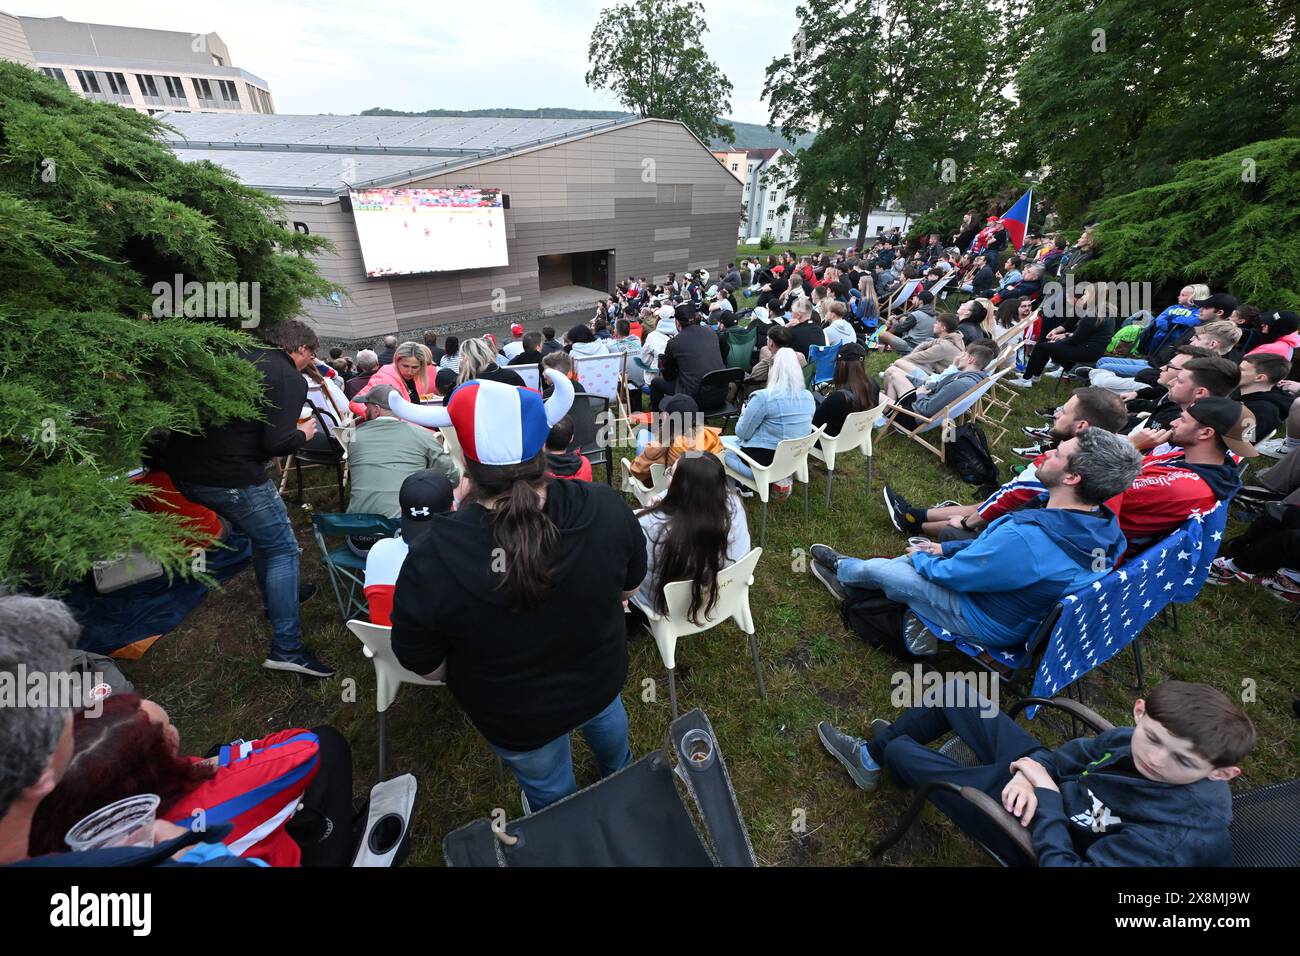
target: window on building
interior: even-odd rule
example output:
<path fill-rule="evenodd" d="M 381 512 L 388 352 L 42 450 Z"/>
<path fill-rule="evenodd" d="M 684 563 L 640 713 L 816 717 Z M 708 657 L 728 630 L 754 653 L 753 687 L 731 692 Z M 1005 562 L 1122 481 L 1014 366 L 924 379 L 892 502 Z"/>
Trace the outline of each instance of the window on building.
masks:
<path fill-rule="evenodd" d="M 167 91 L 167 95 L 176 99 L 185 100 L 186 98 L 181 79 L 178 77 L 164 75 L 162 78 Z"/>
<path fill-rule="evenodd" d="M 60 82 L 66 83 L 66 79 L 62 69 L 60 68 L 42 67 L 40 71 L 47 76 Z"/>
<path fill-rule="evenodd" d="M 768 200 L 771 202 L 777 202 L 778 194 L 776 190 L 773 190 L 769 192 Z"/>
<path fill-rule="evenodd" d="M 154 76 L 146 74 L 136 74 L 137 81 L 143 95 L 151 97 L 159 97 L 159 93 Z"/>
<path fill-rule="evenodd" d="M 222 99 L 229 103 L 237 105 L 240 103 L 236 85 L 233 81 L 219 80 L 218 83 L 221 93 Z"/>
<path fill-rule="evenodd" d="M 107 72 L 105 75 L 108 85 L 112 93 L 119 95 L 130 95 L 123 73 L 111 72 Z"/>
<path fill-rule="evenodd" d="M 767 221 L 774 221 L 774 211 L 769 210 L 766 215 Z"/>
<path fill-rule="evenodd" d="M 76 75 L 83 92 L 88 93 L 101 93 L 98 81 L 93 71 L 76 70 Z"/>
<path fill-rule="evenodd" d="M 213 100 L 214 98 L 209 80 L 204 78 L 192 78 L 192 83 L 197 97 L 201 100 Z"/>
<path fill-rule="evenodd" d="M 732 172 L 737 172 L 738 170 L 738 164 L 736 163 L 732 163 L 730 167 Z"/>

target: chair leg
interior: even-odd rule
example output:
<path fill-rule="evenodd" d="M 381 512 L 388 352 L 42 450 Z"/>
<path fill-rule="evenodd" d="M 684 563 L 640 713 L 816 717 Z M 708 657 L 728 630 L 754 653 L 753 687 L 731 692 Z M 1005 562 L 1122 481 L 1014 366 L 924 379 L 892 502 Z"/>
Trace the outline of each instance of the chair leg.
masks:
<path fill-rule="evenodd" d="M 1145 673 L 1141 645 L 1141 636 L 1139 635 L 1132 643 L 1134 655 L 1134 660 L 1136 683 L 1134 690 L 1139 692 L 1143 690 Z"/>
<path fill-rule="evenodd" d="M 872 492 L 872 474 L 873 456 L 869 455 L 866 457 L 867 463 L 867 493 L 869 497 Z"/>
<path fill-rule="evenodd" d="M 380 711 L 378 715 L 379 741 L 379 750 L 378 773 L 380 782 L 385 781 L 386 761 L 386 715 L 384 711 Z"/>
<path fill-rule="evenodd" d="M 673 721 L 679 716 L 675 681 L 675 668 L 668 668 L 668 679 L 670 695 L 670 701 Z"/>
<path fill-rule="evenodd" d="M 763 678 L 757 643 L 756 634 L 749 634 L 749 640 L 754 663 L 760 698 L 766 699 L 765 683 Z"/>
<path fill-rule="evenodd" d="M 871 857 L 878 857 L 895 845 L 910 828 L 925 806 L 926 800 L 924 796 L 916 795 L 892 831 L 872 848 Z"/>
<path fill-rule="evenodd" d="M 304 501 L 304 492 L 301 466 L 296 456 L 294 458 L 294 466 L 296 478 L 297 494 L 297 503 L 300 507 Z"/>
<path fill-rule="evenodd" d="M 831 505 L 832 495 L 832 489 L 833 471 L 828 469 L 827 473 L 826 490 L 826 505 L 828 509 Z"/>
<path fill-rule="evenodd" d="M 506 782 L 505 767 L 504 762 L 499 755 L 495 755 L 495 769 L 498 787 L 504 787 Z"/>
<path fill-rule="evenodd" d="M 762 504 L 762 515 L 760 539 L 760 547 L 765 547 L 765 536 L 767 520 L 767 514 L 768 504 L 765 500 Z"/>
<path fill-rule="evenodd" d="M 341 513 L 344 509 L 344 485 L 343 464 L 340 460 L 336 465 L 337 471 L 338 509 Z"/>
<path fill-rule="evenodd" d="M 808 519 L 809 515 L 809 489 L 811 476 L 809 476 L 809 480 L 804 482 L 804 515 L 805 523 Z"/>

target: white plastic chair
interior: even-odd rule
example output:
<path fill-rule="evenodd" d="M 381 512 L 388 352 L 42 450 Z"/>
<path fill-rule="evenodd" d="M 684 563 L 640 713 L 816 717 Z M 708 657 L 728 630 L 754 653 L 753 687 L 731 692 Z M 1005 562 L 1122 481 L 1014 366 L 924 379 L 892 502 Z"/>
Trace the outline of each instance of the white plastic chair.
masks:
<path fill-rule="evenodd" d="M 621 491 L 635 496 L 642 508 L 646 507 L 651 499 L 665 491 L 668 485 L 665 466 L 661 463 L 655 463 L 651 465 L 650 472 L 652 486 L 648 489 L 631 473 L 631 464 L 627 458 L 621 458 L 621 463 L 624 475 Z"/>
<path fill-rule="evenodd" d="M 671 706 L 674 720 L 679 715 L 675 685 L 675 650 L 679 638 L 709 630 L 730 618 L 748 636 L 755 669 L 760 697 L 766 698 L 755 629 L 749 603 L 749 590 L 753 583 L 753 573 L 763 552 L 761 547 L 752 550 L 742 558 L 719 572 L 716 580 L 717 600 L 712 612 L 701 616 L 701 623 L 695 624 L 688 619 L 692 581 L 673 581 L 664 586 L 667 614 L 660 615 L 644 603 L 640 593 L 631 599 L 646 615 L 650 622 L 651 631 L 668 674 Z"/>
<path fill-rule="evenodd" d="M 535 390 L 540 390 L 540 370 L 539 366 L 532 364 L 523 364 L 515 366 L 508 366 L 510 370 L 518 374 L 528 388 Z"/>
<path fill-rule="evenodd" d="M 808 485 L 810 478 L 808 468 L 809 453 L 824 432 L 824 427 L 817 427 L 808 435 L 779 442 L 770 465 L 759 464 L 738 448 L 727 447 L 726 451 L 737 455 L 753 472 L 752 476 L 745 475 L 726 465 L 724 452 L 724 466 L 727 475 L 758 494 L 762 503 L 762 521 L 759 545 L 765 544 L 765 535 L 770 483 L 793 477 L 804 484 L 804 504 L 805 520 L 808 516 Z"/>
<path fill-rule="evenodd" d="M 875 408 L 853 413 L 845 418 L 838 435 L 834 436 L 824 433 L 819 437 L 817 445 L 810 450 L 810 456 L 823 462 L 827 470 L 826 503 L 829 508 L 831 502 L 833 477 L 837 455 L 844 454 L 860 449 L 867 462 L 867 492 L 869 496 L 872 488 L 873 437 L 875 421 L 883 415 L 889 403 L 884 399 Z"/>
<path fill-rule="evenodd" d="M 443 440 L 447 451 L 456 462 L 462 475 L 467 474 L 465 459 L 458 440 L 454 427 L 446 427 L 437 429 Z"/>
<path fill-rule="evenodd" d="M 365 655 L 372 660 L 375 668 L 377 688 L 376 703 L 379 725 L 379 779 L 385 779 L 386 746 L 385 725 L 385 713 L 394 701 L 401 683 L 440 687 L 446 684 L 441 680 L 430 680 L 407 669 L 399 663 L 391 647 L 391 628 L 354 619 L 347 622 L 347 626 L 362 643 Z"/>

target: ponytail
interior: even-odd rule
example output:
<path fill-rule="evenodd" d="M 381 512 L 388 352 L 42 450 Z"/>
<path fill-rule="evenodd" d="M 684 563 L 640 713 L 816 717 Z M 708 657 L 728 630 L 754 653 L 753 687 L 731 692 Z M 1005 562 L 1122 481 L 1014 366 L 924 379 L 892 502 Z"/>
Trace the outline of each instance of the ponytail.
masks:
<path fill-rule="evenodd" d="M 559 530 L 538 503 L 537 493 L 546 481 L 546 458 L 544 450 L 530 461 L 508 466 L 487 466 L 470 460 L 465 463 L 473 487 L 473 501 L 505 494 L 487 514 L 494 541 L 493 572 L 501 576 L 497 589 L 505 591 L 510 609 L 518 613 L 538 606 L 546 600 L 553 583 L 546 559 L 559 540 Z"/>

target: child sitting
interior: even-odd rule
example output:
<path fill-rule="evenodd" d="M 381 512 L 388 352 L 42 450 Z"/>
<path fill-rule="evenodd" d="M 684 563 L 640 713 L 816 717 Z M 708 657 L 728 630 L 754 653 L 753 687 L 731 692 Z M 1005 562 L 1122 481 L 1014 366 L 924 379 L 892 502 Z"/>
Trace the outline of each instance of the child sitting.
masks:
<path fill-rule="evenodd" d="M 553 477 L 575 480 L 592 481 L 592 467 L 589 459 L 582 455 L 574 440 L 574 427 L 572 418 L 565 416 L 551 428 L 545 444 L 548 474 Z"/>
<path fill-rule="evenodd" d="M 1254 748 L 1257 732 L 1242 709 L 1221 692 L 1204 684 L 1167 681 L 1134 703 L 1134 728 L 1114 728 L 1095 737 L 1075 739 L 1052 751 L 964 683 L 953 681 L 943 687 L 942 706 L 912 706 L 892 724 L 877 720 L 871 742 L 845 735 L 826 721 L 819 724 L 817 736 L 863 790 L 874 791 L 886 764 L 912 789 L 938 779 L 978 789 L 999 802 L 1030 831 L 1039 866 L 1195 866 L 1230 865 L 1232 857 L 1228 826 L 1233 816 L 1228 781 L 1241 774 L 1237 764 Z M 980 811 L 956 793 L 934 793 L 933 802 L 961 828 L 1006 859 L 1023 859 L 1023 853 Z M 952 730 L 978 755 L 981 765 L 967 768 L 927 746 Z"/>
<path fill-rule="evenodd" d="M 661 411 L 656 420 L 657 438 L 647 429 L 641 429 L 637 437 L 638 454 L 631 465 L 631 475 L 647 488 L 652 488 L 651 466 L 660 463 L 667 469 L 672 467 L 682 455 L 689 451 L 700 451 L 720 456 L 725 449 L 721 441 L 721 429 L 705 425 L 696 401 L 688 395 L 676 394 L 665 398 L 661 405 Z"/>

